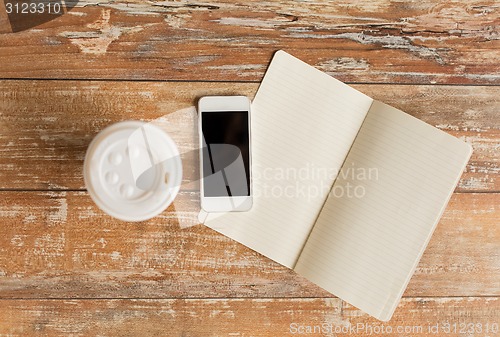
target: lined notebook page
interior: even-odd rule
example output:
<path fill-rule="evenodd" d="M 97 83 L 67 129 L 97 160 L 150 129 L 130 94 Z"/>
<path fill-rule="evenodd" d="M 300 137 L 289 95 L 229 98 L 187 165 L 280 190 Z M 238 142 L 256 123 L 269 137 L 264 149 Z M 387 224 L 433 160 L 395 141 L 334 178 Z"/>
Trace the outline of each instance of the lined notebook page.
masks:
<path fill-rule="evenodd" d="M 300 257 L 295 269 L 300 274 L 360 309 L 381 320 L 390 319 L 404 291 L 465 166 L 471 153 L 469 145 L 403 112 L 379 102 L 374 102 L 359 133 Z M 350 197 L 346 194 L 350 187 L 353 192 Z"/>
<path fill-rule="evenodd" d="M 252 209 L 247 212 L 236 212 L 224 214 L 210 214 L 205 221 L 206 225 L 288 267 L 294 266 L 335 178 L 335 174 L 341 166 L 373 100 L 367 96 L 280 50 L 275 54 L 252 104 L 252 167 L 254 196 Z"/>

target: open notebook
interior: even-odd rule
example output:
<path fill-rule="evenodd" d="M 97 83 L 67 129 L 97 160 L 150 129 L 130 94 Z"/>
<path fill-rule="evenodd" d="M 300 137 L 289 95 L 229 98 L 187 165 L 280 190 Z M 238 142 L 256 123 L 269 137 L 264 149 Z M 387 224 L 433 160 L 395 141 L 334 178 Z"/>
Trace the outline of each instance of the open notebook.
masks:
<path fill-rule="evenodd" d="M 328 291 L 380 320 L 390 320 L 471 154 L 471 147 L 462 141 L 386 104 L 377 101 L 282 51 L 277 51 L 252 104 L 252 140 L 254 204 L 250 212 L 207 215 L 206 225 L 290 268 Z"/>

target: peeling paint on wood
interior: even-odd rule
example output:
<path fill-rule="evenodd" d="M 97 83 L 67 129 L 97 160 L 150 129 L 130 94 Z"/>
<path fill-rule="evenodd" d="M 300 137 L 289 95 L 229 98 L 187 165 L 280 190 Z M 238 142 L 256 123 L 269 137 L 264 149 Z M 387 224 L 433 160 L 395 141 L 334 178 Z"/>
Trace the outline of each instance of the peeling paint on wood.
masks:
<path fill-rule="evenodd" d="M 205 2 L 171 1 L 79 1 L 69 13 L 34 29 L 17 34 L 0 34 L 1 78 L 26 78 L 123 79 L 260 81 L 273 52 L 283 48 L 344 81 L 354 82 L 500 84 L 499 47 L 499 8 L 494 0 L 437 3 L 431 0 L 412 2 L 399 2 L 381 0 L 364 3 L 345 0 L 332 2 L 256 1 L 249 3 L 230 1 Z M 340 69 L 328 61 L 337 59 L 353 59 L 354 64 L 367 64 L 362 67 Z M 239 71 L 227 71 L 226 65 L 240 66 Z M 200 62 L 188 62 L 197 58 Z"/>
<path fill-rule="evenodd" d="M 326 297 L 330 295 L 290 270 L 233 241 L 201 225 L 184 229 L 179 227 L 177 208 L 183 208 L 183 216 L 197 217 L 198 193 L 182 192 L 171 207 L 158 217 L 142 223 L 127 223 L 111 218 L 98 209 L 85 192 L 63 192 L 0 192 L 3 202 L 0 207 L 0 213 L 3 231 L 0 241 L 0 298 L 46 297 L 67 298 L 112 298 L 219 297 Z M 500 279 L 500 226 L 499 194 L 454 194 L 404 296 L 500 296 L 497 280 Z M 33 221 L 24 221 L 28 215 Z"/>
<path fill-rule="evenodd" d="M 63 32 L 58 35 L 68 38 L 72 44 L 78 46 L 82 53 L 97 54 L 105 54 L 110 44 L 114 41 L 119 39 L 122 34 L 133 33 L 138 32 L 144 29 L 144 27 L 138 26 L 121 28 L 110 24 L 110 19 L 111 11 L 103 9 L 100 17 L 94 22 L 86 26 L 92 30 L 87 32 Z"/>
<path fill-rule="evenodd" d="M 290 324 L 377 327 L 380 323 L 283 267 L 203 226 L 181 228 L 177 216 L 195 223 L 198 196 L 195 124 L 189 114 L 171 114 L 196 103 L 196 98 L 210 94 L 242 94 L 253 97 L 257 83 L 261 79 L 275 50 L 284 49 L 343 81 L 368 83 L 354 86 L 365 93 L 394 106 L 474 145 L 473 155 L 456 191 L 488 193 L 455 193 L 389 325 L 416 326 L 428 330 L 403 335 L 436 336 L 428 327 L 440 323 L 499 323 L 500 311 L 499 216 L 500 130 L 498 85 L 500 81 L 498 3 L 492 0 L 403 2 L 386 0 L 368 1 L 265 1 L 239 2 L 227 0 L 213 2 L 118 0 L 81 1 L 67 14 L 23 33 L 0 35 L 0 78 L 58 78 L 66 81 L 0 81 L 0 252 L 0 336 L 122 336 L 129 335 L 216 336 L 291 336 Z M 83 190 L 83 182 L 81 169 L 86 148 L 96 133 L 111 123 L 130 118 L 178 125 L 179 132 L 172 132 L 183 153 L 185 184 L 175 203 L 159 217 L 143 223 L 123 223 L 102 213 Z M 9 32 L 4 6 L 0 1 L 0 33 Z M 141 82 L 137 80 L 233 81 L 229 82 Z M 135 81 L 71 81 L 67 79 L 122 79 Z M 338 336 L 354 335 L 325 331 L 311 335 Z M 473 336 L 493 336 L 484 329 Z M 437 83 L 463 86 L 428 86 Z M 402 337 L 402 333 L 383 334 Z M 421 84 L 395 85 L 374 83 Z"/>
<path fill-rule="evenodd" d="M 378 335 L 389 336 L 448 336 L 453 337 L 464 336 L 459 330 L 441 333 L 446 326 L 461 323 L 481 324 L 481 330 L 474 333 L 475 337 L 490 337 L 492 323 L 496 323 L 500 313 L 499 298 L 481 297 L 435 299 L 429 298 L 404 298 L 390 323 L 379 322 L 337 299 L 212 299 L 96 300 L 30 300 L 22 301 L 4 300 L 0 309 L 0 334 L 13 337 L 46 335 L 55 336 L 206 336 L 297 336 L 300 328 L 301 335 L 314 336 L 371 336 Z M 398 326 L 409 329 L 402 333 L 398 330 Z M 437 324 L 439 334 L 430 329 Z M 385 333 L 377 334 L 372 331 L 384 329 Z M 305 329 L 312 329 L 307 335 Z"/>

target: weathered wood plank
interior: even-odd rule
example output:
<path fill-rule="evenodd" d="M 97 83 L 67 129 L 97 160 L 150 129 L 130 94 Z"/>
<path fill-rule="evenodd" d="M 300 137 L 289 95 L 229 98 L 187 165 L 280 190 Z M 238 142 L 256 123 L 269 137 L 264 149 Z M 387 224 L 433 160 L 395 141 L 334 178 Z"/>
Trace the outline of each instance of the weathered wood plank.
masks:
<path fill-rule="evenodd" d="M 87 146 L 96 133 L 108 125 L 118 121 L 130 119 L 153 120 L 195 104 L 196 98 L 210 94 L 242 94 L 254 97 L 258 84 L 230 83 L 114 82 L 76 81 L 0 81 L 0 121 L 2 128 L 0 135 L 0 189 L 83 189 L 82 164 Z M 459 184 L 458 191 L 500 191 L 500 167 L 498 155 L 500 148 L 500 121 L 498 117 L 500 98 L 498 87 L 454 86 L 376 85 L 355 85 L 356 88 L 375 98 L 395 106 L 423 120 L 471 143 L 474 148 L 473 156 Z M 196 151 L 191 151 L 195 137 L 194 120 L 182 115 L 172 119 L 178 130 L 176 135 L 181 152 L 186 152 L 184 159 L 184 182 L 195 180 L 199 177 Z"/>
<path fill-rule="evenodd" d="M 180 210 L 181 217 L 196 217 L 197 193 L 182 193 L 170 209 L 157 218 L 141 223 L 128 223 L 112 219 L 98 210 L 85 192 L 52 192 L 1 192 L 0 217 L 2 232 L 0 239 L 0 298 L 139 298 L 228 297 L 325 297 L 332 296 L 284 267 L 201 225 L 193 227 L 181 229 L 174 212 Z M 435 234 L 428 247 L 404 296 L 500 296 L 498 284 L 500 277 L 500 209 L 500 194 L 488 193 L 481 194 L 468 193 L 454 195 Z"/>
<path fill-rule="evenodd" d="M 213 93 L 229 94 L 238 92 L 252 96 L 257 85 L 243 85 L 235 86 L 227 84 L 207 83 L 192 84 L 180 83 L 151 83 L 117 82 L 13 81 L 5 81 L 0 87 L 5 90 L 0 93 L 0 119 L 7 128 L 0 133 L 0 181 L 3 188 L 83 189 L 82 165 L 86 149 L 92 138 L 105 127 L 115 122 L 129 119 L 152 120 L 173 112 L 194 105 L 197 97 Z M 174 121 L 175 129 L 179 130 L 177 142 L 181 152 L 187 152 L 184 157 L 184 181 L 186 182 L 198 177 L 197 153 L 190 151 L 196 132 L 194 120 L 181 116 Z"/>
<path fill-rule="evenodd" d="M 260 1 L 245 2 L 235 1 L 198 2 L 194 4 L 188 1 L 114 1 L 109 0 L 91 1 L 84 0 L 79 2 L 69 13 L 33 29 L 13 34 L 0 34 L 0 78 L 144 79 L 223 80 L 259 81 L 273 53 L 279 48 L 283 48 L 345 81 L 355 82 L 404 83 L 455 83 L 500 84 L 499 43 L 499 4 L 493 0 L 442 2 L 427 0 L 415 2 L 397 2 L 386 0 L 364 2 L 345 0 L 332 2 Z"/>
<path fill-rule="evenodd" d="M 472 298 L 435 299 L 409 298 L 402 301 L 390 322 L 379 322 L 336 299 L 222 299 L 202 300 L 198 299 L 156 300 L 29 300 L 25 301 L 3 300 L 0 309 L 0 335 L 5 336 L 141 336 L 294 336 L 298 335 L 319 336 L 465 336 L 488 337 L 498 335 L 498 319 L 500 315 L 500 300 L 496 298 Z"/>

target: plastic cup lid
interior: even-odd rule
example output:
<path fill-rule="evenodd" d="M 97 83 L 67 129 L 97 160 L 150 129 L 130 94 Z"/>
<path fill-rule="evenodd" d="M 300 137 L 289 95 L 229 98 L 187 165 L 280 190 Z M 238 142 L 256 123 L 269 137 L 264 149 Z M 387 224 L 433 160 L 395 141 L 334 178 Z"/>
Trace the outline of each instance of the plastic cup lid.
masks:
<path fill-rule="evenodd" d="M 141 221 L 149 219 L 161 213 L 172 203 L 180 188 L 182 177 L 182 165 L 178 149 L 176 145 L 166 132 L 151 124 L 137 121 L 127 121 L 114 124 L 101 131 L 89 145 L 84 162 L 84 180 L 90 196 L 100 209 L 112 216 L 125 221 Z"/>

